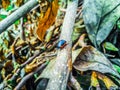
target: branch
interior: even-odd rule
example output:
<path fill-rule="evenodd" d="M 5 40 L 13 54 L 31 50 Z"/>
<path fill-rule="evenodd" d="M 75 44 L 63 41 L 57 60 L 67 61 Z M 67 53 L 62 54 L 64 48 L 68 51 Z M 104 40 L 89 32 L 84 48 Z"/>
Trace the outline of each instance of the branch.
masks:
<path fill-rule="evenodd" d="M 20 90 L 22 86 L 24 86 L 27 80 L 31 78 L 31 76 L 32 78 L 34 74 L 38 72 L 43 70 L 47 65 L 47 63 L 45 63 L 43 64 L 37 68 L 34 72 L 32 72 L 24 77 L 15 88 L 14 90 Z"/>
<path fill-rule="evenodd" d="M 10 15 L 6 18 L 0 22 L 0 33 L 2 33 L 4 31 L 17 20 L 21 18 L 21 17 L 27 13 L 33 8 L 37 5 L 38 5 L 38 1 L 36 0 L 31 0 L 29 1 L 25 4 L 22 6 L 17 10 Z"/>
<path fill-rule="evenodd" d="M 50 72 L 50 76 L 52 76 L 48 79 L 50 79 L 48 83 L 47 89 L 45 90 L 66 90 L 67 83 L 69 75 L 71 71 L 71 69 L 69 63 L 70 61 L 72 64 L 72 53 L 71 55 L 72 49 L 71 51 L 72 46 L 72 42 L 71 38 L 73 30 L 73 28 L 75 21 L 77 8 L 78 4 L 78 0 L 73 0 L 73 1 L 69 3 L 67 9 L 65 17 L 63 24 L 62 31 L 61 33 L 60 40 L 66 40 L 67 44 L 67 46 L 61 50 L 58 51 L 58 55 L 57 56 L 56 61 L 53 67 L 52 66 L 52 71 Z"/>

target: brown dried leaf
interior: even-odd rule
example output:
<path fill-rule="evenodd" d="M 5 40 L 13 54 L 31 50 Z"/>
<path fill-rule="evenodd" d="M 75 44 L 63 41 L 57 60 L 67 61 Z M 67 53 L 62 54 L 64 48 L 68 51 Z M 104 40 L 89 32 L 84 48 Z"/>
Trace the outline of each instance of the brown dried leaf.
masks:
<path fill-rule="evenodd" d="M 109 73 L 118 77 L 119 79 L 120 77 L 120 76 L 114 68 L 110 61 L 100 52 L 98 50 L 91 46 L 87 46 L 83 47 L 79 55 L 73 64 L 74 68 L 80 71 L 94 70 L 102 73 Z"/>
<path fill-rule="evenodd" d="M 42 14 L 39 20 L 38 30 L 37 28 L 36 33 L 39 40 L 43 41 L 45 34 L 46 30 L 55 22 L 56 14 L 57 16 L 58 6 L 59 8 L 58 4 L 58 0 L 56 0 L 52 1 L 52 2 L 49 6 L 44 16 Z"/>
<path fill-rule="evenodd" d="M 24 1 L 25 0 L 17 0 L 15 4 L 17 5 L 15 6 L 19 6 L 17 7 L 21 6 Z"/>
<path fill-rule="evenodd" d="M 35 64 L 31 65 L 26 65 L 25 70 L 26 73 L 29 73 L 33 71 L 37 68 L 37 65 Z"/>
<path fill-rule="evenodd" d="M 10 0 L 2 0 L 2 6 L 5 10 L 10 4 Z"/>

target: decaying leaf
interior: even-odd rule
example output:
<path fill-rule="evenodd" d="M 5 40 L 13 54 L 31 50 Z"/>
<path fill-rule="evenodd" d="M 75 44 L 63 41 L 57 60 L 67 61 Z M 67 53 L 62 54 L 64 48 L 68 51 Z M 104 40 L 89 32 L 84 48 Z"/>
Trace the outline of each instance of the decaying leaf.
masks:
<path fill-rule="evenodd" d="M 57 16 L 58 6 L 59 8 L 58 4 L 58 0 L 55 0 L 50 3 L 48 8 L 46 12 L 45 11 L 45 15 L 41 15 L 40 19 L 39 20 L 38 30 L 37 28 L 36 32 L 37 36 L 39 40 L 43 41 L 43 40 L 46 30 L 55 22 L 56 14 Z"/>
<path fill-rule="evenodd" d="M 74 68 L 81 71 L 93 70 L 103 73 L 109 73 L 118 77 L 119 79 L 120 77 L 120 76 L 116 71 L 111 63 L 103 54 L 93 47 L 91 46 L 87 46 L 83 47 L 79 55 L 73 64 Z"/>
<path fill-rule="evenodd" d="M 100 46 L 101 43 L 107 38 L 111 31 L 113 27 L 116 23 L 117 19 L 118 20 L 120 16 L 120 0 L 109 0 L 109 2 L 106 0 L 84 0 L 83 9 L 83 17 L 86 27 L 87 31 L 89 35 L 89 37 L 92 43 L 96 46 L 96 45 Z"/>
<path fill-rule="evenodd" d="M 10 4 L 10 0 L 2 0 L 2 6 L 5 10 Z"/>

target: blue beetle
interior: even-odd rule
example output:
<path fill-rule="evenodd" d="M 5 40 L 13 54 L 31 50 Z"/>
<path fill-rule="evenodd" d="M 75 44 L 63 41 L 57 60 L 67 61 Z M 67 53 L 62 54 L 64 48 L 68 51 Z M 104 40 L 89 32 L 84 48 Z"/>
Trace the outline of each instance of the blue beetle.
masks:
<path fill-rule="evenodd" d="M 57 45 L 57 47 L 58 49 L 62 49 L 67 45 L 65 40 L 60 40 Z"/>

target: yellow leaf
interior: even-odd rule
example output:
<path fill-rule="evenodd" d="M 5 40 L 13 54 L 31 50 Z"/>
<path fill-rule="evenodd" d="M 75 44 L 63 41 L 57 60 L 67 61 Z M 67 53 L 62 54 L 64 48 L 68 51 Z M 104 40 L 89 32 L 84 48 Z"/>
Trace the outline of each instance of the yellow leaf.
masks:
<path fill-rule="evenodd" d="M 97 74 L 98 76 L 98 78 L 102 80 L 105 84 L 108 90 L 110 90 L 111 87 L 117 87 L 117 85 L 110 79 L 106 76 L 103 75 L 99 73 Z"/>
<path fill-rule="evenodd" d="M 96 72 L 92 72 L 91 81 L 91 86 L 97 87 L 98 85 L 99 87 L 99 82 L 98 81 Z"/>
<path fill-rule="evenodd" d="M 2 68 L 1 73 L 2 78 L 4 79 L 5 77 L 6 72 L 5 68 Z"/>
<path fill-rule="evenodd" d="M 12 54 L 15 54 L 15 46 L 13 44 L 11 47 Z"/>
<path fill-rule="evenodd" d="M 43 16 L 43 12 L 41 16 L 40 16 L 38 28 L 36 31 L 37 36 L 39 40 L 43 41 L 45 34 L 46 30 L 55 22 L 55 19 L 57 15 L 58 7 L 59 7 L 58 4 L 58 0 L 56 0 L 52 1 L 52 2 L 49 6 L 47 10 Z"/>
<path fill-rule="evenodd" d="M 29 73 L 35 70 L 39 65 L 40 64 L 36 62 L 36 59 L 34 59 L 31 63 L 26 65 L 25 70 L 26 73 Z"/>
<path fill-rule="evenodd" d="M 2 0 L 2 6 L 5 10 L 10 4 L 10 1 L 8 0 Z"/>
<path fill-rule="evenodd" d="M 37 65 L 35 64 L 31 65 L 26 65 L 25 70 L 26 73 L 29 73 L 33 71 L 37 68 Z"/>

